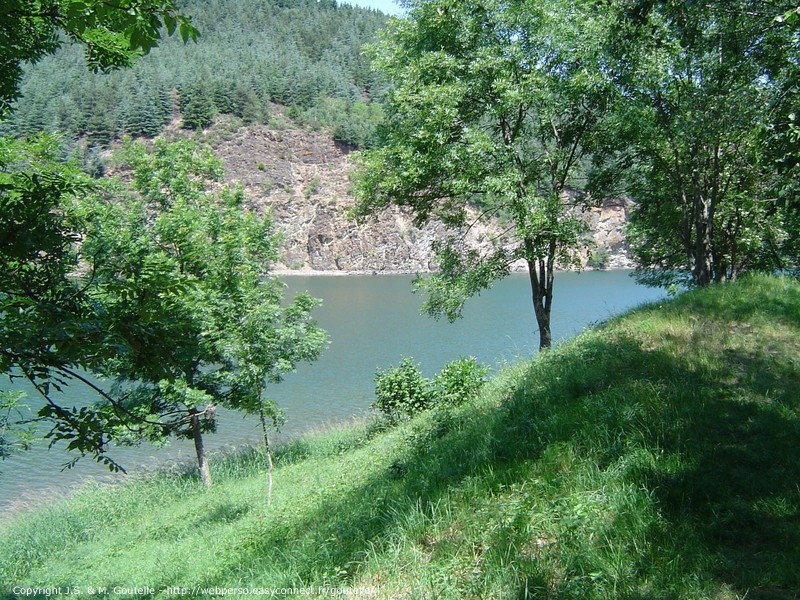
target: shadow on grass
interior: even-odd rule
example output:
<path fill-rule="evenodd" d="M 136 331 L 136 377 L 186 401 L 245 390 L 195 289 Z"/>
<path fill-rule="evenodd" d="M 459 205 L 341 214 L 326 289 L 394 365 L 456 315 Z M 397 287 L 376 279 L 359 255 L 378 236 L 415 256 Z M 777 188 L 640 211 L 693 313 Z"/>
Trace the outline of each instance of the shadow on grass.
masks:
<path fill-rule="evenodd" d="M 732 386 L 722 372 L 718 381 L 706 381 L 694 394 L 696 400 L 684 408 L 684 418 L 674 426 L 675 436 L 682 441 L 669 450 L 683 456 L 688 468 L 679 473 L 652 472 L 645 477 L 648 486 L 656 492 L 665 514 L 671 522 L 691 529 L 714 556 L 718 557 L 714 575 L 750 598 L 797 598 L 800 593 L 800 513 L 800 433 L 798 373 L 776 368 L 769 356 L 755 356 L 750 353 L 727 352 L 726 357 L 732 364 L 745 365 L 749 375 Z M 773 373 L 773 378 L 764 377 L 763 373 Z"/>
<path fill-rule="evenodd" d="M 729 371 L 699 374 L 689 363 L 660 351 L 644 350 L 634 339 L 605 340 L 596 335 L 566 354 L 534 367 L 506 396 L 500 407 L 471 412 L 442 413 L 407 436 L 405 450 L 363 486 L 331 500 L 302 526 L 309 535 L 300 541 L 272 526 L 251 539 L 246 553 L 230 558 L 231 568 L 256 571 L 260 560 L 271 563 L 286 574 L 285 586 L 321 581 L 345 585 L 352 580 L 366 556 L 389 552 L 399 543 L 414 543 L 434 554 L 436 550 L 421 529 L 414 539 L 414 522 L 435 521 L 443 500 L 468 478 L 479 478 L 488 489 L 519 483 L 520 465 L 534 462 L 550 449 L 569 443 L 603 470 L 636 447 L 656 450 L 671 460 L 629 473 L 633 483 L 648 488 L 666 525 L 651 532 L 652 543 L 668 546 L 648 551 L 647 557 L 627 548 L 644 591 L 631 597 L 663 597 L 678 578 L 698 575 L 752 598 L 789 598 L 800 588 L 800 468 L 797 454 L 800 443 L 797 396 L 782 393 L 780 406 L 764 396 L 769 386 L 758 377 L 746 377 L 732 385 Z M 585 572 L 563 569 L 558 586 L 538 566 L 528 544 L 512 531 L 498 531 L 488 543 L 502 548 L 506 562 L 517 563 L 516 584 L 520 596 L 578 597 L 582 593 L 567 582 L 585 578 Z M 727 353 L 751 374 L 770 368 L 778 378 L 792 373 L 775 369 L 770 357 L 746 353 L 734 356 Z M 442 595 L 447 596 L 445 585 L 462 585 L 450 592 L 480 598 L 485 579 L 468 583 L 441 582 Z M 522 500 L 507 508 L 511 530 L 515 519 L 529 520 L 536 508 Z M 663 575 L 657 562 L 671 555 L 687 572 Z M 665 535 L 665 531 L 680 532 L 680 537 Z M 774 381 L 776 389 L 787 382 Z"/>
<path fill-rule="evenodd" d="M 465 551 L 458 546 L 473 542 L 458 537 L 431 539 L 425 524 L 447 521 L 447 506 L 455 491 L 478 479 L 485 494 L 476 503 L 515 486 L 551 486 L 550 497 L 558 497 L 560 484 L 571 475 L 569 463 L 545 482 L 526 482 L 526 468 L 565 448 L 604 472 L 639 450 L 661 456 L 660 461 L 637 465 L 622 475 L 637 489 L 644 488 L 661 523 L 646 526 L 647 548 L 615 542 L 615 532 L 605 531 L 606 546 L 597 552 L 618 553 L 629 567 L 624 584 L 631 598 L 687 597 L 680 581 L 694 578 L 710 582 L 705 590 L 727 589 L 747 598 L 796 598 L 800 589 L 800 433 L 798 375 L 792 364 L 769 353 L 749 351 L 739 346 L 721 349 L 717 368 L 695 367 L 690 351 L 683 355 L 644 348 L 635 338 L 600 332 L 541 359 L 504 392 L 500 407 L 483 405 L 432 415 L 408 429 L 400 450 L 387 459 L 376 457 L 375 475 L 355 489 L 329 495 L 302 524 L 256 523 L 234 553 L 220 558 L 221 566 L 205 584 L 223 586 L 236 579 L 245 582 L 273 573 L 269 586 L 352 585 L 367 558 L 403 552 L 402 545 L 415 545 L 434 562 L 438 553 Z M 520 495 L 492 508 L 503 512 L 505 527 L 486 533 L 486 549 L 471 547 L 477 561 L 506 565 L 487 574 L 480 569 L 447 578 L 451 566 L 443 563 L 438 580 L 423 582 L 442 597 L 487 597 L 486 588 L 503 578 L 504 597 L 613 597 L 613 585 L 601 591 L 599 582 L 616 579 L 596 557 L 564 556 L 559 540 L 524 539 L 526 526 L 542 508 L 535 497 Z M 788 322 L 799 322 L 800 298 L 778 298 L 768 310 Z M 228 522 L 243 517 L 234 505 L 212 515 L 214 521 Z M 729 314 L 730 321 L 740 321 L 761 307 L 755 294 L 751 306 Z M 554 570 L 539 560 L 552 542 L 552 560 L 563 562 Z M 709 301 L 700 310 L 717 317 L 724 305 Z M 612 525 L 621 528 L 630 515 L 619 514 Z"/>

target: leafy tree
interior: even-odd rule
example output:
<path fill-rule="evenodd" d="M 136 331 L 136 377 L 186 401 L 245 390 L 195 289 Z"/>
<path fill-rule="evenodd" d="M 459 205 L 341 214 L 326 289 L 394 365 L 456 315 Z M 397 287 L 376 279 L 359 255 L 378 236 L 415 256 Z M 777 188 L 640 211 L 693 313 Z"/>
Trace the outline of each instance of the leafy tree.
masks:
<path fill-rule="evenodd" d="M 607 248 L 603 247 L 599 247 L 590 253 L 588 264 L 594 269 L 607 269 L 610 258 L 610 254 Z"/>
<path fill-rule="evenodd" d="M 114 414 L 108 419 L 90 410 L 81 410 L 60 405 L 52 396 L 71 380 L 79 380 L 100 392 L 93 383 L 78 373 L 81 369 L 90 371 L 119 347 L 113 335 L 103 326 L 103 318 L 75 275 L 82 267 L 78 243 L 86 227 L 79 214 L 71 209 L 74 201 L 88 190 L 92 183 L 73 166 L 61 163 L 61 147 L 51 135 L 24 142 L 5 137 L 0 139 L 0 296 L 0 372 L 12 377 L 26 377 L 47 402 L 39 414 L 53 423 L 53 435 L 68 441 L 68 447 L 83 453 L 87 452 L 110 465 L 115 465 L 105 454 L 108 422 L 119 423 Z M 91 266 L 87 272 L 91 281 Z"/>
<path fill-rule="evenodd" d="M 268 416 L 277 421 L 277 409 L 262 397 L 266 382 L 277 382 L 301 360 L 313 361 L 324 347 L 326 335 L 311 322 L 310 312 L 318 302 L 305 294 L 283 304 L 282 284 L 268 277 L 270 264 L 277 256 L 278 239 L 270 215 L 259 216 L 245 210 L 243 190 L 223 187 L 213 194 L 208 190 L 221 174 L 220 164 L 209 151 L 193 143 L 156 141 L 154 152 L 148 152 L 142 144 L 128 144 L 122 156 L 133 171 L 132 193 L 111 189 L 113 203 L 98 195 L 81 205 L 89 226 L 83 245 L 88 260 L 97 265 L 89 293 L 101 305 L 113 330 L 124 340 L 126 350 L 101 363 L 102 374 L 116 379 L 118 400 L 126 412 L 139 417 L 141 426 L 135 431 L 117 428 L 112 435 L 135 443 L 144 438 L 161 443 L 170 434 L 193 438 L 204 483 L 212 484 L 204 449 L 203 434 L 214 430 L 217 405 L 260 415 L 264 427 Z M 100 409 L 114 410 L 109 403 Z"/>
<path fill-rule="evenodd" d="M 453 405 L 459 405 L 476 396 L 486 382 L 486 377 L 489 372 L 489 368 L 477 362 L 476 358 L 463 356 L 446 365 L 432 380 L 432 385 L 437 398 L 437 402 Z"/>
<path fill-rule="evenodd" d="M 773 269 L 781 265 L 787 236 L 785 212 L 774 202 L 777 170 L 765 151 L 764 132 L 775 130 L 775 115 L 786 114 L 786 101 L 796 101 L 795 83 L 787 83 L 787 66 L 796 65 L 797 45 L 794 34 L 775 25 L 778 5 L 743 0 L 734 2 L 689 3 L 624 1 L 617 3 L 617 24 L 608 52 L 625 103 L 620 105 L 619 138 L 625 145 L 623 153 L 629 192 L 636 200 L 631 223 L 631 239 L 643 281 L 656 284 L 685 281 L 702 286 L 731 279 L 747 269 Z"/>
<path fill-rule="evenodd" d="M 0 333 L 0 371 L 11 377 L 26 377 L 47 401 L 39 416 L 52 422 L 51 440 L 67 439 L 69 449 L 91 454 L 113 467 L 117 465 L 106 455 L 109 429 L 130 422 L 122 407 L 87 377 L 81 374 L 81 369 L 92 371 L 124 346 L 108 326 L 103 313 L 87 292 L 94 266 L 81 260 L 80 242 L 86 226 L 72 204 L 90 188 L 92 183 L 73 166 L 62 163 L 61 148 L 51 136 L 22 142 L 4 136 L 0 140 Z M 126 65 L 158 44 L 162 25 L 171 35 L 178 27 L 184 40 L 198 36 L 188 18 L 177 14 L 171 1 L 124 2 L 115 4 L 91 1 L 10 1 L 3 3 L 3 18 L 0 22 L 0 117 L 7 116 L 12 101 L 18 97 L 23 62 L 36 62 L 57 49 L 65 38 L 81 44 L 91 67 L 101 71 Z M 114 409 L 105 414 L 88 408 L 62 407 L 52 395 L 71 381 L 80 381 L 110 401 Z"/>
<path fill-rule="evenodd" d="M 777 264 L 782 269 L 792 267 L 796 268 L 800 263 L 800 114 L 796 111 L 800 103 L 800 65 L 797 60 L 786 60 L 778 63 L 780 67 L 772 78 L 780 86 L 781 92 L 776 103 L 772 108 L 770 122 L 764 130 L 768 161 L 776 167 L 778 179 L 776 183 L 775 203 L 784 216 L 787 235 L 783 245 L 784 255 L 787 264 Z M 777 14 L 773 26 L 782 30 L 786 43 L 793 44 L 795 55 L 800 52 L 800 7 L 793 7 L 787 10 L 783 6 L 785 12 Z"/>
<path fill-rule="evenodd" d="M 378 128 L 384 117 L 382 107 L 377 103 L 373 102 L 368 104 L 363 102 L 355 102 L 335 121 L 336 125 L 333 131 L 333 136 L 335 140 L 355 147 L 367 149 L 375 145 Z"/>
<path fill-rule="evenodd" d="M 395 423 L 401 419 L 410 417 L 419 412 L 428 408 L 434 399 L 431 381 L 422 376 L 419 366 L 409 357 L 403 357 L 398 366 L 377 372 L 375 376 L 375 393 L 376 399 L 372 406 L 380 411 L 391 423 Z"/>
<path fill-rule="evenodd" d="M 393 424 L 435 406 L 457 406 L 474 397 L 484 385 L 489 370 L 486 366 L 479 364 L 474 357 L 462 357 L 447 364 L 432 379 L 424 378 L 418 364 L 410 357 L 403 357 L 398 366 L 378 371 L 375 376 L 375 393 L 376 399 L 372 406 L 384 415 L 389 423 Z"/>
<path fill-rule="evenodd" d="M 23 407 L 21 403 L 24 393 L 16 392 L 0 391 L 0 460 L 5 460 L 28 447 L 34 437 L 34 431 L 30 428 L 22 427 L 25 420 L 22 411 Z"/>
<path fill-rule="evenodd" d="M 375 63 L 394 86 L 387 101 L 387 118 L 381 147 L 364 153 L 359 161 L 358 215 L 366 216 L 392 204 L 410 208 L 419 224 L 435 217 L 453 228 L 467 230 L 471 224 L 501 213 L 513 224 L 506 238 L 496 240 L 496 250 L 487 257 L 461 247 L 458 234 L 439 244 L 440 273 L 416 284 L 428 292 L 427 312 L 457 318 L 466 298 L 490 286 L 494 280 L 507 274 L 513 262 L 522 260 L 528 267 L 541 348 L 551 346 L 550 318 L 556 266 L 573 262 L 585 225 L 578 212 L 589 199 L 584 195 L 566 193 L 585 184 L 581 163 L 589 155 L 601 126 L 610 90 L 594 40 L 601 38 L 603 21 L 587 2 L 473 0 L 468 2 L 439 0 L 410 2 L 409 19 L 396 21 L 371 53 Z"/>
<path fill-rule="evenodd" d="M 222 353 L 228 367 L 223 381 L 233 392 L 226 402 L 229 407 L 259 416 L 268 464 L 268 502 L 271 502 L 272 486 L 272 463 L 269 433 L 271 426 L 276 428 L 282 423 L 282 414 L 276 402 L 265 396 L 266 385 L 280 383 L 285 373 L 292 370 L 297 362 L 315 360 L 327 343 L 327 335 L 313 324 L 308 315 L 319 302 L 307 294 L 299 294 L 288 307 L 282 304 L 280 290 L 274 281 L 269 287 L 260 282 L 255 290 L 242 298 L 245 304 L 230 312 L 238 317 L 227 324 L 224 334 L 226 339 Z"/>

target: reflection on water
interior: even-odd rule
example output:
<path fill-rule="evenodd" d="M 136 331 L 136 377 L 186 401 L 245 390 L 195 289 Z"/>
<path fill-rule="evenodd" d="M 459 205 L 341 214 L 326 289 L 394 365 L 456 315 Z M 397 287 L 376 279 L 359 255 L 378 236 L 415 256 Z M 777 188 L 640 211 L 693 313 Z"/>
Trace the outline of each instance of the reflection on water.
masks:
<path fill-rule="evenodd" d="M 498 283 L 494 288 L 467 302 L 463 319 L 451 324 L 419 315 L 422 299 L 411 292 L 411 276 L 346 276 L 338 277 L 304 276 L 286 277 L 288 297 L 305 290 L 324 301 L 316 313 L 318 324 L 329 332 L 332 344 L 322 358 L 312 365 L 302 365 L 281 383 L 266 390 L 286 411 L 287 421 L 282 437 L 364 413 L 372 401 L 373 379 L 376 369 L 398 364 L 400 356 L 413 356 L 428 377 L 459 356 L 475 356 L 482 362 L 495 366 L 532 356 L 539 344 L 527 275 L 519 273 Z M 636 305 L 663 296 L 661 291 L 637 286 L 625 271 L 560 273 L 556 277 L 552 318 L 553 340 L 569 338 L 588 326 Z M 59 470 L 70 457 L 56 448 L 48 451 L 44 445 L 0 465 L 0 506 L 6 509 L 19 502 L 27 504 L 46 494 L 61 495 L 90 478 L 116 479 L 104 467 L 85 459 L 67 473 Z M 187 440 L 180 440 L 161 450 L 149 446 L 119 449 L 115 456 L 131 473 L 193 459 L 193 444 Z M 206 447 L 212 451 L 258 442 L 258 421 L 230 412 L 220 410 L 218 433 L 207 436 Z M 92 401 L 77 385 L 68 390 L 70 403 L 79 404 Z M 32 406 L 39 400 L 31 393 L 27 400 Z"/>

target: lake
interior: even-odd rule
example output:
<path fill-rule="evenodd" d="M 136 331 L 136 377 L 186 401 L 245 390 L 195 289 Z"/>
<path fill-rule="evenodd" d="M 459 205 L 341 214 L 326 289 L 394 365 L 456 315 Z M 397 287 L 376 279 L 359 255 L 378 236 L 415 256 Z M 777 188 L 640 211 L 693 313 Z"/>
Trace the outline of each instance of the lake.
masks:
<path fill-rule="evenodd" d="M 452 324 L 420 315 L 422 299 L 411 292 L 411 276 L 286 276 L 287 297 L 306 290 L 324 301 L 315 313 L 318 324 L 329 332 L 332 345 L 314 365 L 303 364 L 282 383 L 270 387 L 267 393 L 285 409 L 287 422 L 277 439 L 365 414 L 373 399 L 375 370 L 397 365 L 402 356 L 412 356 L 428 377 L 459 356 L 472 356 L 493 367 L 535 355 L 538 347 L 538 332 L 533 311 L 527 274 L 514 274 L 466 304 L 464 318 Z M 574 336 L 586 327 L 642 303 L 663 297 L 663 291 L 637 285 L 627 271 L 589 271 L 581 273 L 559 273 L 556 277 L 552 318 L 552 329 L 554 342 Z M 49 451 L 43 445 L 0 464 L 0 507 L 3 511 L 47 497 L 59 496 L 90 478 L 112 479 L 105 468 L 84 458 L 70 471 L 61 472 L 61 467 L 70 457 L 56 447 Z M 114 455 L 131 473 L 171 463 L 194 459 L 192 442 L 182 440 L 160 450 L 149 446 L 119 449 Z M 205 438 L 207 449 L 214 451 L 259 441 L 258 420 L 220 411 L 218 432 Z M 70 403 L 81 404 L 92 401 L 78 386 L 68 390 Z M 26 401 L 32 406 L 39 400 L 31 393 Z"/>

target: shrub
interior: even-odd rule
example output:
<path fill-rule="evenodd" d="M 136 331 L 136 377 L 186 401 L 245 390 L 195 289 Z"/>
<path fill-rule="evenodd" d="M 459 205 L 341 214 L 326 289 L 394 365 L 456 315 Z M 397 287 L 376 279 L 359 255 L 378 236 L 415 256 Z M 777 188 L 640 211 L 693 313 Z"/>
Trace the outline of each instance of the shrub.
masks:
<path fill-rule="evenodd" d="M 447 364 L 433 379 L 433 387 L 438 400 L 452 405 L 458 405 L 475 396 L 480 390 L 486 381 L 489 370 L 487 366 L 479 364 L 474 357 L 462 357 Z"/>
<path fill-rule="evenodd" d="M 315 175 L 309 182 L 305 190 L 304 195 L 306 199 L 309 199 L 320 190 L 321 186 L 321 181 L 319 177 Z"/>
<path fill-rule="evenodd" d="M 399 366 L 376 372 L 375 380 L 375 391 L 376 399 L 372 406 L 386 416 L 391 423 L 396 423 L 432 406 L 434 402 L 452 406 L 459 405 L 473 397 L 478 393 L 486 381 L 489 370 L 487 366 L 479 364 L 474 357 L 462 357 L 447 364 L 432 380 L 423 377 L 418 365 L 410 357 L 403 357 Z"/>
<path fill-rule="evenodd" d="M 610 253 L 606 247 L 599 247 L 590 254 L 588 261 L 589 266 L 597 270 L 605 269 L 607 268 L 611 258 Z"/>
<path fill-rule="evenodd" d="M 399 366 L 382 371 L 377 372 L 375 378 L 375 391 L 376 399 L 372 407 L 377 409 L 393 422 L 412 415 L 428 407 L 432 401 L 431 381 L 423 377 L 417 364 L 410 357 L 403 357 Z"/>

